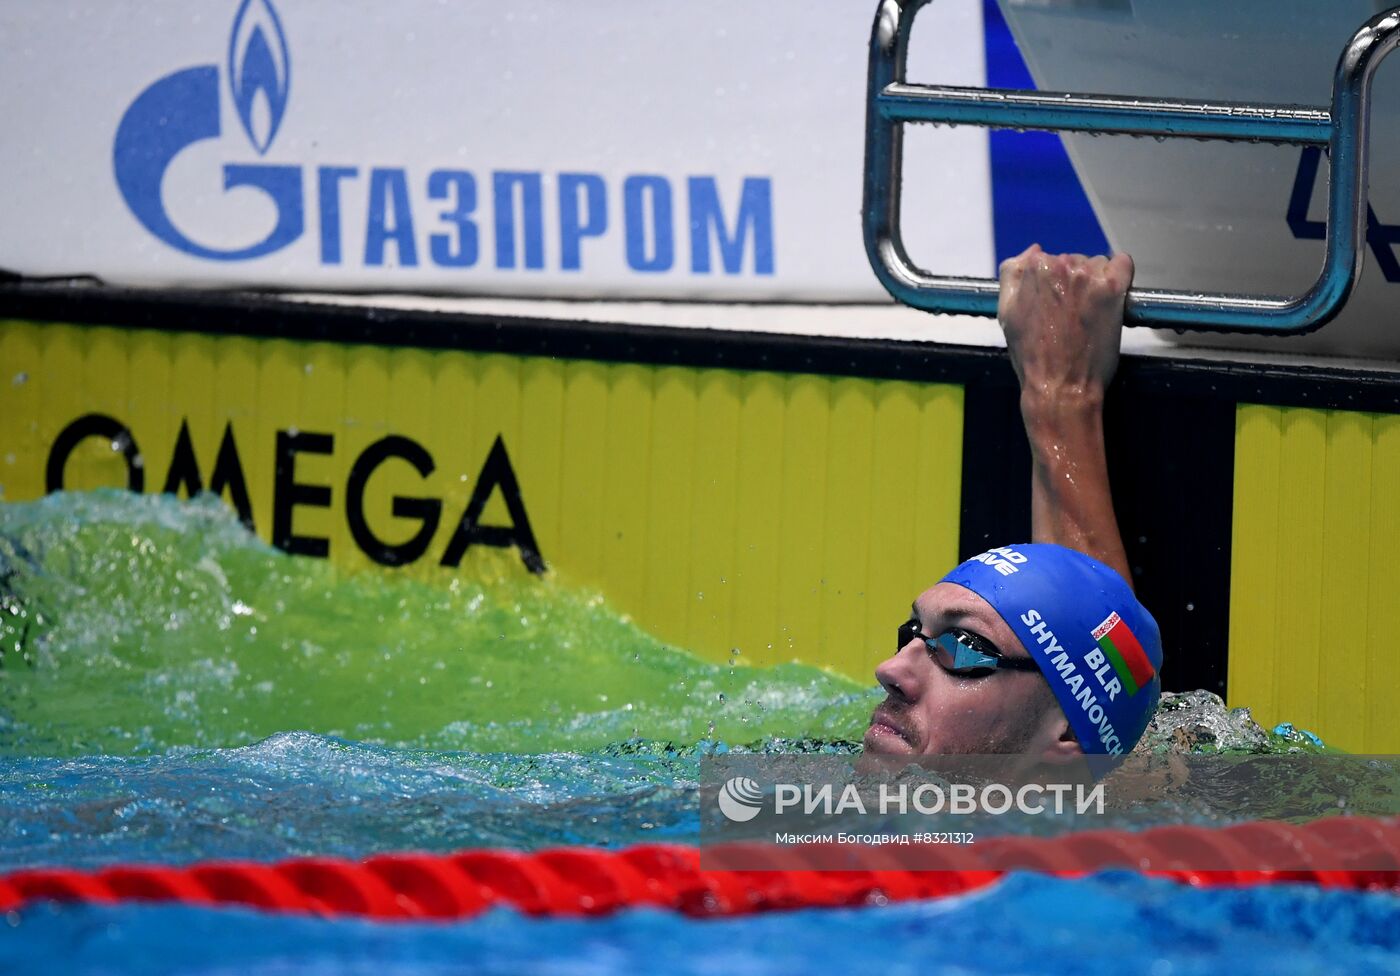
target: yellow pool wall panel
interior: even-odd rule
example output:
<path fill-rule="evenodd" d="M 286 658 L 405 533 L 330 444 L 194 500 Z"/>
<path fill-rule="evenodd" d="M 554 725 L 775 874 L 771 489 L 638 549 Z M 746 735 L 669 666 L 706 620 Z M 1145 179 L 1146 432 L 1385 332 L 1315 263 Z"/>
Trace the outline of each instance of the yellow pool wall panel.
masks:
<path fill-rule="evenodd" d="M 1395 717 L 1395 703 L 1400 700 L 1400 473 L 1400 415 L 1241 404 L 1237 411 L 1230 615 L 1228 694 L 1231 705 L 1250 705 L 1256 718 L 1267 727 L 1284 720 L 1319 732 L 1329 744 L 1351 752 L 1400 753 L 1400 724 Z"/>
<path fill-rule="evenodd" d="M 892 648 L 892 636 L 911 599 L 956 561 L 959 529 L 963 392 L 959 386 L 799 374 L 665 366 L 7 321 L 0 324 L 0 498 L 17 502 L 45 495 L 48 457 L 59 433 L 83 415 L 103 414 L 130 431 L 147 494 L 163 490 L 183 427 L 206 490 L 226 436 L 232 439 L 257 533 L 271 542 L 279 489 L 285 517 L 289 491 L 303 493 L 291 506 L 291 534 L 324 543 L 329 560 L 349 570 L 403 572 L 446 581 L 458 573 L 527 571 L 513 551 L 473 544 L 456 567 L 441 562 L 497 440 L 502 443 L 542 559 L 564 582 L 594 590 L 661 639 L 716 659 L 763 665 L 796 659 L 865 679 Z M 433 466 L 425 476 L 400 452 L 381 459 L 363 483 L 363 524 L 387 546 L 407 544 L 425 524 L 419 516 L 395 516 L 395 504 L 435 508 L 439 520 L 424 553 L 403 566 L 381 567 L 356 540 L 349 525 L 347 481 L 367 448 L 389 437 L 416 444 Z M 120 445 L 91 435 L 76 445 L 63 466 L 64 488 L 126 487 L 130 473 Z M 487 526 L 512 526 L 503 491 L 492 491 L 477 522 Z M 277 444 L 291 438 L 299 445 L 290 468 L 279 475 Z"/>

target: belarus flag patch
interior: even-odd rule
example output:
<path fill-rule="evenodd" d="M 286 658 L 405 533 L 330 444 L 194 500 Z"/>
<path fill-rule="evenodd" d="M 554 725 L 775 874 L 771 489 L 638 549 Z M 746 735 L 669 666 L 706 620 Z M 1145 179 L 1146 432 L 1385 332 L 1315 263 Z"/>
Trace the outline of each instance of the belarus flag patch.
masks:
<path fill-rule="evenodd" d="M 1134 695 L 1155 676 L 1155 669 L 1143 648 L 1126 624 L 1115 611 L 1091 633 L 1110 662 L 1129 695 Z"/>

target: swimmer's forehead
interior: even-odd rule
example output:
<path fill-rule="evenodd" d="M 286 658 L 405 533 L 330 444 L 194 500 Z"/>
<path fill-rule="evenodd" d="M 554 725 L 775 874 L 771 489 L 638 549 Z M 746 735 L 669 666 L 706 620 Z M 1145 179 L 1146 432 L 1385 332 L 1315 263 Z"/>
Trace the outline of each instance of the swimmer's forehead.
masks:
<path fill-rule="evenodd" d="M 1006 654 L 1016 656 L 1025 655 L 1025 648 L 1010 627 L 987 601 L 977 593 L 955 583 L 942 582 L 921 593 L 911 606 L 911 618 L 918 620 L 923 627 L 941 630 L 952 627 L 962 627 L 990 639 Z"/>

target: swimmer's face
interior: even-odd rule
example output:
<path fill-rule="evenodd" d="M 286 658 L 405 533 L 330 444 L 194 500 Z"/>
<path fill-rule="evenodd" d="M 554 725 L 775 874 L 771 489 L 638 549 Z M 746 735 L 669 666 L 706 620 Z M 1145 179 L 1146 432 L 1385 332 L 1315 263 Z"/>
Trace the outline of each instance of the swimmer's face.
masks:
<path fill-rule="evenodd" d="M 923 640 L 915 637 L 877 667 L 875 675 L 888 697 L 875 711 L 863 742 L 867 753 L 895 755 L 1000 754 L 1037 750 L 1041 740 L 1054 741 L 1067 723 L 1040 671 L 998 670 L 983 677 L 965 677 L 947 672 L 934 659 Z M 1008 658 L 1029 658 L 1021 641 L 983 598 L 954 583 L 939 583 L 919 596 L 912 610 L 924 635 L 936 636 L 955 626 L 988 639 Z"/>

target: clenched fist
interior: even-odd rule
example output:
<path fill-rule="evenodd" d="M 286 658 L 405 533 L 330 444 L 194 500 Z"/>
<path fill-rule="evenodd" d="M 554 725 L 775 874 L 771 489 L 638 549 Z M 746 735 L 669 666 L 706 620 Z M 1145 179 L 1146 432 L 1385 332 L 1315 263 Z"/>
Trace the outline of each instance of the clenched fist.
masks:
<path fill-rule="evenodd" d="M 1022 254 L 1001 263 L 998 314 L 1013 365 L 1021 385 L 1023 407 L 1035 409 L 1076 402 L 1102 403 L 1103 393 L 1114 374 L 1118 362 L 1125 296 L 1133 278 L 1133 260 L 1124 253 L 1110 258 L 1047 254 L 1034 244 Z"/>

